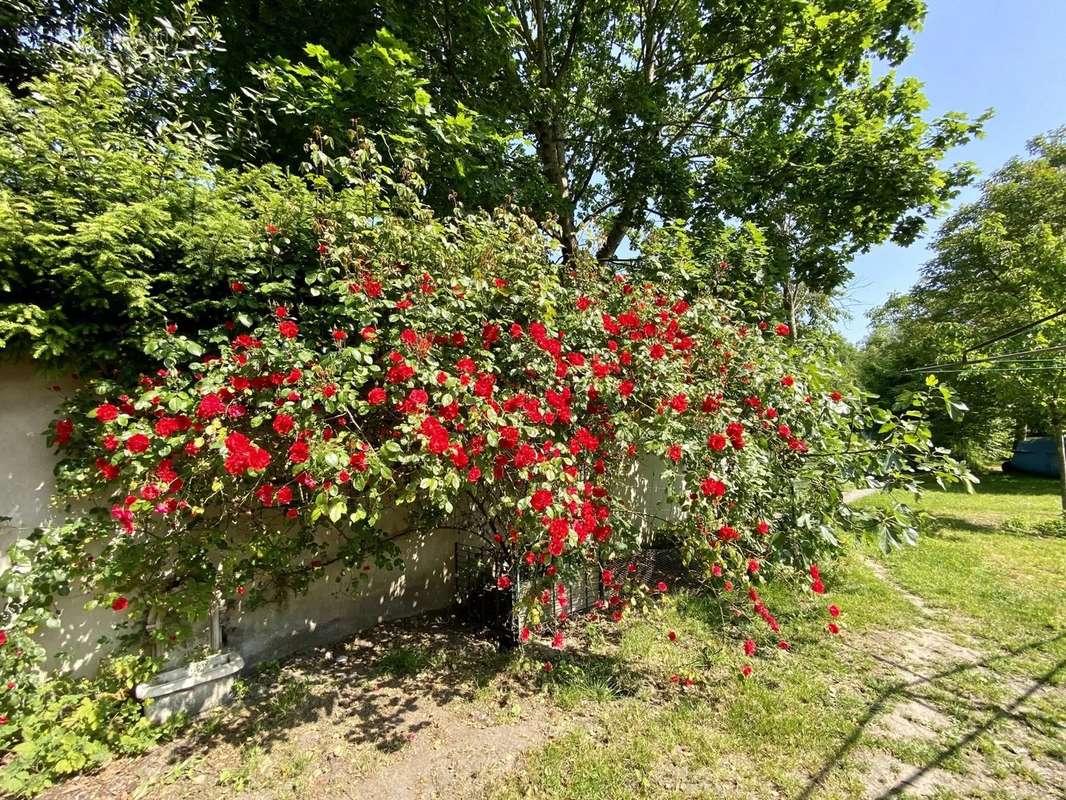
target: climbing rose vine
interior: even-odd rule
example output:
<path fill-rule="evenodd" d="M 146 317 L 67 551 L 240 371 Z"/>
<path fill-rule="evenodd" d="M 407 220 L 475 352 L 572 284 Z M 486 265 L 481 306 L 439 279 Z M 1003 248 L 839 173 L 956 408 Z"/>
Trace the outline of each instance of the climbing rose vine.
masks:
<path fill-rule="evenodd" d="M 902 505 L 864 515 L 841 504 L 842 488 L 859 479 L 915 489 L 922 474 L 953 480 L 964 471 L 930 446 L 918 394 L 900 416 L 873 406 L 835 370 L 830 349 L 817 337 L 796 340 L 787 325 L 709 295 L 687 296 L 666 277 L 657 283 L 610 272 L 586 258 L 559 266 L 532 221 L 506 210 L 437 220 L 400 188 L 361 179 L 354 188 L 324 195 L 314 225 L 317 268 L 305 271 L 301 292 L 276 279 L 289 268 L 283 258 L 226 279 L 234 312 L 213 330 L 185 331 L 165 320 L 142 344 L 152 369 L 85 380 L 59 410 L 50 439 L 61 455 L 57 494 L 80 510 L 70 522 L 23 546 L 50 565 L 41 595 L 79 581 L 119 618 L 141 623 L 152 614 L 152 634 L 164 645 L 187 634 L 212 606 L 270 603 L 326 577 L 357 584 L 375 570 L 401 567 L 397 537 L 460 527 L 494 548 L 503 567 L 497 590 L 515 591 L 521 638 L 565 648 L 570 586 L 579 576 L 598 575 L 607 597 L 595 617 L 619 621 L 640 596 L 670 591 L 665 583 L 642 587 L 626 560 L 653 541 L 678 547 L 693 579 L 733 600 L 738 612 L 760 622 L 770 646 L 789 647 L 757 587 L 775 575 L 809 573 L 812 592 L 826 591 L 817 566 L 837 548 L 841 531 L 871 522 L 885 540 L 913 537 L 914 519 Z M 283 253 L 289 232 L 267 219 L 260 229 L 270 252 Z M 25 587 L 13 613 L 32 611 L 34 589 Z M 30 652 L 26 629 L 18 629 L 18 653 Z"/>

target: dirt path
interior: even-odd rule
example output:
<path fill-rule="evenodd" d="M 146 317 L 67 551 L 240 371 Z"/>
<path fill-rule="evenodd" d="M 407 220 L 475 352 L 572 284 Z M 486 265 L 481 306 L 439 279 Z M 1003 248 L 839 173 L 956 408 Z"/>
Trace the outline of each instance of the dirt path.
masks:
<path fill-rule="evenodd" d="M 491 693 L 479 691 L 499 673 L 499 656 L 490 643 L 470 637 L 447 620 L 437 624 L 423 620 L 384 625 L 340 646 L 305 653 L 270 669 L 249 683 L 247 701 L 202 720 L 182 738 L 136 758 L 116 759 L 94 774 L 77 777 L 41 795 L 46 800 L 176 800 L 187 798 L 347 800 L 420 800 L 478 797 L 492 780 L 511 767 L 525 751 L 546 744 L 578 718 L 560 713 L 543 697 L 496 685 Z"/>
<path fill-rule="evenodd" d="M 1009 678 L 999 672 L 1010 654 L 984 654 L 979 642 L 945 629 L 960 629 L 959 621 L 897 584 L 887 570 L 877 562 L 868 562 L 871 571 L 913 605 L 920 624 L 908 630 L 880 630 L 864 636 L 855 646 L 872 655 L 877 667 L 879 681 L 887 684 L 871 704 L 861 726 L 863 738 L 876 746 L 858 745 L 858 736 L 842 749 L 859 746 L 858 757 L 867 765 L 864 783 L 866 798 L 924 797 L 942 794 L 952 797 L 1000 797 L 1040 799 L 1066 796 L 1066 763 L 1034 745 L 1033 724 L 1040 718 L 1038 700 L 1054 695 L 1057 702 L 1066 702 L 1066 692 L 1051 685 L 1054 673 L 1033 681 Z M 967 691 L 966 685 L 987 683 L 1004 689 L 1002 701 Z M 978 741 L 993 736 L 996 750 L 974 747 Z M 1014 761 L 1014 769 L 1003 770 L 1003 761 Z M 1032 776 L 1029 782 L 1018 774 Z"/>

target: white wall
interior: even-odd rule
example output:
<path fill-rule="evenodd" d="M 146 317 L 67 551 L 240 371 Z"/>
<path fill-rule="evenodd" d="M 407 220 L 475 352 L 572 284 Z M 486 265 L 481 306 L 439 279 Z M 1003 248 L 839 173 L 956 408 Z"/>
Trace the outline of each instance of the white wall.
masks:
<path fill-rule="evenodd" d="M 70 376 L 46 376 L 36 373 L 28 363 L 0 362 L 0 517 L 11 517 L 0 522 L 0 570 L 8 567 L 7 549 L 20 537 L 58 517 L 60 513 L 51 506 L 55 453 L 47 447 L 44 432 L 53 418 L 55 406 L 62 395 L 50 389 L 54 384 L 68 390 L 75 383 Z M 49 665 L 78 673 L 91 672 L 103 653 L 98 640 L 113 633 L 114 613 L 100 609 L 86 611 L 84 596 L 70 596 L 60 601 L 61 623 L 60 628 L 43 630 L 40 640 L 51 656 Z"/>
<path fill-rule="evenodd" d="M 449 532 L 434 532 L 399 541 L 407 566 L 402 572 L 371 571 L 369 581 L 353 592 L 335 580 L 319 582 L 306 594 L 248 612 L 236 604 L 226 610 L 223 623 L 227 644 L 241 653 L 248 663 L 276 658 L 307 646 L 339 640 L 380 622 L 446 607 L 452 602 L 455 535 Z M 6 550 L 19 537 L 63 515 L 51 505 L 55 453 L 48 448 L 44 434 L 61 394 L 50 389 L 56 382 L 68 389 L 74 381 L 37 374 L 29 364 L 0 363 L 0 517 L 12 517 L 0 523 L 0 569 L 7 568 Z M 86 596 L 63 598 L 60 604 L 60 627 L 42 632 L 41 641 L 50 655 L 49 666 L 80 674 L 90 673 L 109 649 L 98 640 L 115 635 L 116 615 L 108 609 L 85 610 Z"/>
<path fill-rule="evenodd" d="M 226 646 L 238 650 L 247 664 L 277 658 L 306 647 L 337 641 L 381 622 L 443 608 L 451 605 L 454 589 L 454 558 L 455 536 L 452 532 L 434 531 L 398 541 L 404 560 L 404 569 L 396 571 L 371 570 L 368 582 L 353 587 L 348 581 L 339 582 L 334 575 L 313 585 L 306 595 L 295 596 L 282 603 L 268 605 L 246 612 L 237 605 L 230 606 L 222 618 Z"/>
<path fill-rule="evenodd" d="M 250 611 L 235 602 L 226 609 L 223 619 L 225 642 L 249 663 L 276 658 L 308 646 L 337 641 L 383 621 L 444 608 L 453 601 L 455 533 L 436 531 L 399 541 L 405 561 L 403 571 L 371 571 L 370 580 L 353 591 L 334 577 L 317 583 L 306 594 Z M 55 455 L 47 446 L 43 434 L 53 417 L 53 410 L 61 395 L 48 388 L 58 381 L 38 374 L 27 364 L 0 364 L 0 477 L 0 516 L 9 516 L 12 520 L 0 523 L 0 547 L 4 554 L 15 539 L 63 514 L 51 506 Z M 69 597 L 62 600 L 59 629 L 43 632 L 42 641 L 51 656 L 50 665 L 81 674 L 91 672 L 108 648 L 97 641 L 115 634 L 116 615 L 108 609 L 85 610 L 85 597 Z M 624 503 L 651 515 L 633 519 L 646 535 L 676 513 L 667 502 L 660 476 L 663 462 L 650 457 L 638 462 L 622 477 Z M 57 382 L 69 389 L 73 381 L 68 377 Z M 0 555 L 0 568 L 6 568 L 6 555 Z"/>

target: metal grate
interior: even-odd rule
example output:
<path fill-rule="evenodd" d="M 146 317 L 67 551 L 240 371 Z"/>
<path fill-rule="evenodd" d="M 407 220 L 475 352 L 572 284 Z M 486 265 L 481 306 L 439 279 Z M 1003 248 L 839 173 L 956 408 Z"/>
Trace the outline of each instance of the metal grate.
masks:
<path fill-rule="evenodd" d="M 516 612 L 520 605 L 516 601 L 526 589 L 527 578 L 520 564 L 507 564 L 495 547 L 457 543 L 455 549 L 456 615 L 467 623 L 495 635 L 503 648 L 516 645 L 521 622 Z M 664 578 L 673 579 L 684 573 L 680 555 L 673 547 L 641 550 L 632 557 L 610 562 L 604 566 L 619 575 L 628 573 L 629 564 L 633 564 L 635 568 L 632 578 L 645 585 L 652 585 Z M 568 599 L 567 610 L 571 616 L 587 613 L 593 610 L 599 601 L 606 601 L 599 568 L 590 566 L 575 580 L 565 581 Z M 500 590 L 497 585 L 498 577 L 508 573 L 512 582 L 508 590 Z M 550 616 L 555 619 L 561 610 L 553 593 L 550 606 Z"/>
<path fill-rule="evenodd" d="M 521 577 L 517 568 L 510 570 L 495 548 L 458 543 L 455 547 L 455 578 L 456 584 L 455 603 L 457 616 L 468 624 L 484 630 L 496 637 L 502 647 L 513 647 L 517 642 L 517 623 L 515 617 L 515 598 L 519 596 Z M 505 573 L 511 575 L 512 585 L 508 590 L 500 590 L 497 585 L 498 578 Z"/>

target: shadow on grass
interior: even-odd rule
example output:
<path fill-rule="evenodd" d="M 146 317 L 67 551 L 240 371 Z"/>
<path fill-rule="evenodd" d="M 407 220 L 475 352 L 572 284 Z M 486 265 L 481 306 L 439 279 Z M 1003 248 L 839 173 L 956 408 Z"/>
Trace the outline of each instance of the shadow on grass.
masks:
<path fill-rule="evenodd" d="M 865 714 L 846 739 L 808 783 L 798 796 L 798 800 L 809 799 L 832 771 L 858 744 L 868 726 L 897 700 L 906 699 L 928 706 L 928 702 L 914 693 L 915 687 L 926 685 L 935 686 L 937 682 L 974 669 L 984 668 L 1033 650 L 1039 651 L 1066 637 L 1066 632 L 1049 638 L 1035 641 L 1010 649 L 1005 654 L 976 661 L 959 663 L 943 671 L 930 675 L 922 675 L 906 665 L 885 657 L 874 655 L 875 659 L 914 677 L 894 684 L 880 693 L 868 707 Z M 910 788 L 924 775 L 942 764 L 973 742 L 1000 720 L 1009 718 L 1026 725 L 1033 725 L 1033 720 L 1039 720 L 1047 724 L 1051 722 L 1040 715 L 1023 711 L 1022 705 L 1041 689 L 1054 681 L 1060 672 L 1066 670 L 1065 658 L 1037 678 L 1007 704 L 974 703 L 974 707 L 991 713 L 988 719 L 970 729 L 877 796 L 875 800 L 885 800 L 899 795 Z"/>
<path fill-rule="evenodd" d="M 993 472 L 980 476 L 981 482 L 975 488 L 978 493 L 988 495 L 1058 495 L 1060 491 L 1060 484 L 1058 478 L 1024 475 L 1013 473 Z M 952 487 L 948 490 L 954 493 L 965 493 L 965 487 Z"/>
<path fill-rule="evenodd" d="M 1066 535 L 1066 526 L 1059 517 L 1049 515 L 1043 521 L 1031 522 L 1015 519 L 989 519 L 985 521 L 949 513 L 931 512 L 931 516 L 936 520 L 937 527 L 922 534 L 927 538 L 957 541 L 962 539 L 959 533 L 964 532 L 1026 538 L 1043 537 L 1060 538 Z"/>

